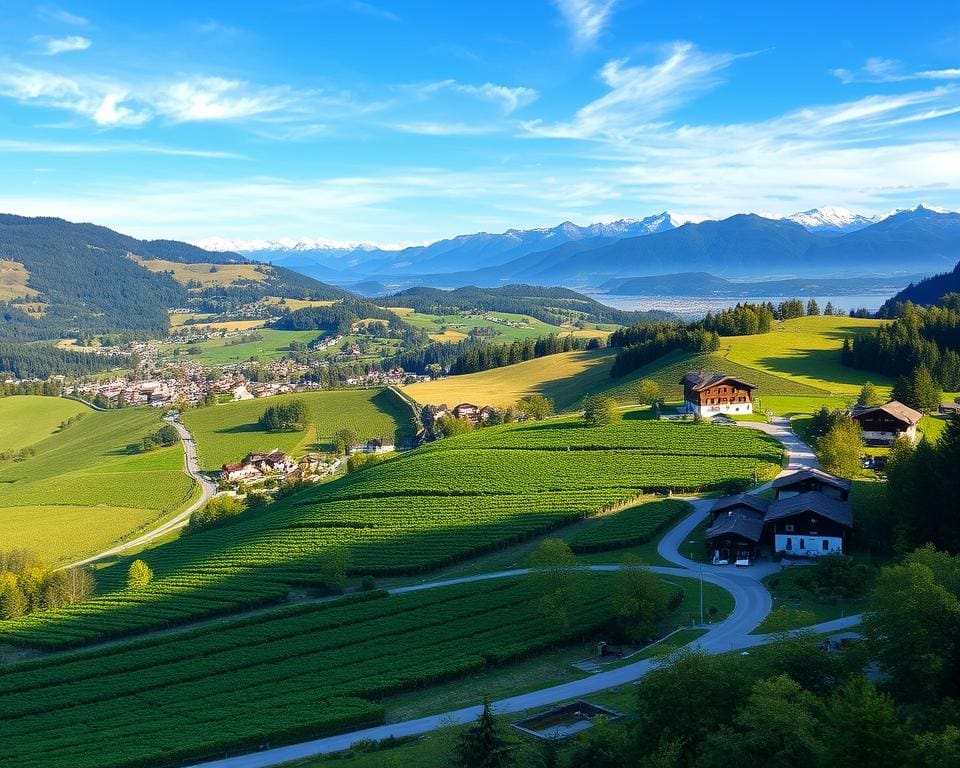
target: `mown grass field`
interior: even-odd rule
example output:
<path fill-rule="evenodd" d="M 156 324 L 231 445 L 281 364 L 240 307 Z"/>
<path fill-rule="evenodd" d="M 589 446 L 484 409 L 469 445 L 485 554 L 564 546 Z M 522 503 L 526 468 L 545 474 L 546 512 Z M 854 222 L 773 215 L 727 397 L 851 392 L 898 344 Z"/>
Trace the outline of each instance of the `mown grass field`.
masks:
<path fill-rule="evenodd" d="M 394 438 L 399 431 L 401 438 L 413 437 L 410 411 L 395 394 L 383 388 L 311 392 L 227 403 L 184 413 L 182 420 L 195 437 L 202 466 L 208 470 L 215 470 L 225 463 L 240 460 L 248 451 L 266 451 L 276 448 L 296 456 L 313 450 L 326 451 L 334 449 L 333 436 L 339 429 L 348 428 L 356 432 L 360 440 L 382 437 Z M 302 399 L 308 407 L 309 425 L 305 431 L 267 432 L 257 424 L 258 419 L 268 407 L 293 400 Z"/>
<path fill-rule="evenodd" d="M 488 313 L 492 317 L 522 324 L 516 327 L 492 320 L 480 314 L 462 313 L 449 315 L 427 314 L 403 307 L 390 309 L 412 325 L 427 330 L 432 339 L 438 341 L 457 341 L 467 337 L 470 331 L 476 329 L 488 329 L 496 334 L 488 338 L 495 342 L 508 342 L 519 339 L 535 338 L 552 334 L 566 335 L 571 334 L 583 338 L 607 338 L 614 326 L 605 326 L 582 329 L 573 329 L 547 323 L 527 315 L 498 312 Z"/>
<path fill-rule="evenodd" d="M 183 453 L 180 445 L 143 454 L 129 454 L 126 447 L 162 426 L 156 411 L 137 409 L 96 413 L 79 404 L 54 398 L 29 398 L 43 403 L 30 402 L 24 413 L 23 430 L 31 429 L 29 422 L 41 420 L 38 414 L 49 408 L 61 419 L 65 402 L 87 411 L 80 421 L 33 444 L 37 454 L 22 461 L 0 462 L 0 549 L 28 548 L 51 564 L 67 562 L 106 547 L 132 533 L 186 506 L 196 494 L 195 483 L 183 471 Z M 23 398 L 13 397 L 0 401 L 4 405 Z M 6 425 L 15 420 L 7 413 Z"/>
<path fill-rule="evenodd" d="M 12 397 L 0 398 L 0 451 L 17 451 L 25 447 L 31 446 L 54 434 L 62 422 L 81 414 L 90 414 L 90 409 L 81 403 L 66 399 L 35 396 L 18 396 Z"/>
<path fill-rule="evenodd" d="M 478 373 L 448 377 L 435 381 L 410 385 L 403 390 L 420 404 L 431 404 L 469 402 L 479 405 L 510 406 L 523 396 L 539 392 L 553 399 L 559 412 L 578 407 L 584 396 L 595 390 L 608 386 L 612 383 L 609 373 L 615 355 L 611 349 L 596 350 L 562 353 Z"/>
<path fill-rule="evenodd" d="M 857 394 L 867 378 L 880 387 L 892 386 L 893 382 L 880 375 L 843 366 L 840 361 L 840 351 L 844 340 L 879 325 L 884 321 L 843 317 L 811 316 L 775 323 L 772 332 L 752 336 L 726 337 L 720 340 L 728 360 L 777 376 L 788 377 L 794 381 L 835 394 Z"/>
<path fill-rule="evenodd" d="M 37 295 L 37 291 L 28 287 L 29 273 L 22 263 L 0 258 L 0 301 L 6 301 L 19 298 L 30 298 Z"/>
<path fill-rule="evenodd" d="M 175 280 L 183 285 L 193 281 L 200 283 L 201 288 L 220 286 L 227 286 L 246 281 L 263 282 L 267 277 L 252 264 L 183 263 L 157 259 L 144 259 L 134 256 L 134 260 L 143 267 L 153 272 L 172 272 Z"/>
<path fill-rule="evenodd" d="M 288 331 L 262 328 L 252 331 L 263 338 L 253 341 L 237 343 L 238 337 L 225 339 L 221 338 L 210 339 L 192 344 L 183 344 L 175 346 L 164 346 L 161 351 L 168 358 L 176 350 L 180 354 L 198 363 L 213 366 L 217 366 L 246 361 L 255 358 L 265 362 L 287 356 L 291 342 L 309 343 L 322 334 L 318 331 Z"/>
<path fill-rule="evenodd" d="M 0 641 L 57 646 L 81 644 L 114 635 L 136 633 L 282 599 L 293 586 L 324 584 L 325 564 L 333 551 L 342 553 L 352 575 L 413 575 L 456 563 L 484 552 L 506 547 L 570 523 L 620 506 L 652 490 L 692 491 L 713 488 L 733 478 L 771 478 L 779 471 L 783 449 L 777 442 L 754 430 L 713 425 L 680 424 L 625 418 L 603 428 L 588 427 L 573 418 L 491 428 L 438 442 L 290 497 L 227 525 L 192 534 L 138 555 L 149 563 L 158 577 L 143 591 L 121 590 L 63 610 L 0 623 Z M 128 558 L 100 571 L 105 588 L 122 586 Z"/>

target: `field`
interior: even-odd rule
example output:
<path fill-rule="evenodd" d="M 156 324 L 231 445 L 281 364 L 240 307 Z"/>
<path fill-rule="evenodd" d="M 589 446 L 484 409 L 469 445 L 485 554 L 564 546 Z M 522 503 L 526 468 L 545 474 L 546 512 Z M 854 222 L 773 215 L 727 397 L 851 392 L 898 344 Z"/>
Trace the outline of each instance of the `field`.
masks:
<path fill-rule="evenodd" d="M 168 357 L 176 352 L 198 363 L 213 366 L 218 366 L 247 361 L 252 358 L 257 358 L 263 362 L 287 356 L 291 342 L 309 343 L 322 334 L 318 331 L 289 331 L 270 329 L 260 329 L 251 332 L 263 337 L 257 340 L 237 344 L 238 338 L 218 338 L 206 340 L 192 344 L 183 344 L 174 346 L 164 345 L 161 349 L 164 356 Z M 191 354 L 192 349 L 200 352 Z"/>
<path fill-rule="evenodd" d="M 0 624 L 0 639 L 27 645 L 70 646 L 121 634 L 132 634 L 283 599 L 292 586 L 324 585 L 330 556 L 342 552 L 350 575 L 412 575 L 455 563 L 480 553 L 504 547 L 601 512 L 615 509 L 652 490 L 690 491 L 713 488 L 733 478 L 771 478 L 780 470 L 781 445 L 757 431 L 731 427 L 671 423 L 625 418 L 608 427 L 590 428 L 573 419 L 496 427 L 436 443 L 291 497 L 227 525 L 186 536 L 142 554 L 158 577 L 143 591 L 120 590 L 78 606 Z M 100 572 L 104 586 L 121 586 L 127 563 L 124 559 Z"/>
<path fill-rule="evenodd" d="M 266 320 L 237 320 L 217 321 L 213 320 L 217 315 L 197 313 L 175 313 L 170 315 L 171 329 L 181 329 L 187 325 L 187 321 L 197 321 L 189 324 L 188 328 L 205 328 L 229 331 L 249 331 L 263 327 Z"/>
<path fill-rule="evenodd" d="M 76 405 L 86 413 L 80 421 L 33 444 L 36 454 L 22 461 L 0 461 L 0 549 L 28 548 L 51 564 L 66 562 L 103 548 L 185 506 L 195 494 L 195 484 L 183 471 L 183 454 L 180 445 L 143 454 L 129 454 L 127 446 L 159 428 L 160 424 L 157 412 L 138 409 L 96 413 L 77 403 L 53 398 L 10 398 L 0 401 L 0 406 L 10 407 L 10 401 L 24 401 L 28 407 L 23 411 L 25 432 L 44 420 L 41 415 L 48 408 L 55 416 L 46 420 L 48 426 L 65 413 L 76 413 Z M 67 402 L 71 411 L 62 410 Z M 6 423 L 12 422 L 8 412 Z"/>
<path fill-rule="evenodd" d="M 55 433 L 61 423 L 72 417 L 90 413 L 90 409 L 81 403 L 65 399 L 34 396 L 19 396 L 15 397 L 0 398 L 0 450 L 14 452 L 39 442 Z"/>
<path fill-rule="evenodd" d="M 672 525 L 684 514 L 692 510 L 688 503 L 678 500 L 667 499 L 658 501 L 648 501 L 594 521 L 589 526 L 570 541 L 570 545 L 574 552 L 581 553 L 611 550 L 648 543 Z"/>
<path fill-rule="evenodd" d="M 413 437 L 410 411 L 394 393 L 382 389 L 311 392 L 235 402 L 188 411 L 183 416 L 183 421 L 194 435 L 203 467 L 209 470 L 219 469 L 223 463 L 240 460 L 248 451 L 269 451 L 275 447 L 297 456 L 312 450 L 333 450 L 333 436 L 341 428 L 353 429 L 361 441 L 380 436 L 393 438 L 398 431 L 402 438 Z M 292 399 L 302 399 L 307 405 L 311 422 L 304 432 L 269 432 L 260 428 L 256 421 L 269 406 L 287 402 Z"/>
<path fill-rule="evenodd" d="M 814 316 L 795 319 L 775 324 L 771 333 L 749 336 L 721 338 L 722 349 L 726 351 L 728 360 L 777 376 L 788 377 L 794 381 L 835 394 L 857 394 L 864 381 L 869 379 L 881 387 L 891 386 L 893 382 L 880 375 L 857 370 L 841 365 L 840 351 L 844 339 L 879 325 L 884 321 L 843 317 Z"/>
<path fill-rule="evenodd" d="M 263 282 L 267 277 L 253 264 L 231 264 L 185 263 L 156 259 L 144 259 L 132 257 L 138 264 L 153 272 L 172 272 L 175 280 L 183 285 L 192 282 L 200 283 L 200 288 L 219 286 L 227 286 L 246 281 Z"/>
<path fill-rule="evenodd" d="M 439 380 L 407 386 L 404 391 L 420 404 L 454 404 L 463 402 L 504 407 L 515 404 L 518 399 L 528 394 L 541 393 L 553 399 L 559 411 L 569 410 L 579 405 L 584 395 L 596 389 L 610 385 L 609 371 L 615 355 L 610 349 L 561 353 L 478 373 L 447 377 Z"/>
<path fill-rule="evenodd" d="M 6 758 L 16 764 L 36 764 L 51 768 L 84 768 L 173 763 L 242 747 L 258 748 L 265 739 L 274 744 L 319 736 L 382 722 L 385 714 L 379 702 L 385 696 L 480 673 L 558 645 L 594 635 L 612 621 L 609 574 L 585 574 L 578 578 L 579 606 L 567 627 L 545 619 L 539 608 L 539 585 L 528 579 L 507 579 L 390 596 L 377 593 L 333 603 L 295 606 L 217 626 L 46 661 L 28 662 L 0 674 L 0 731 Z"/>
<path fill-rule="evenodd" d="M 31 298 L 37 295 L 37 291 L 27 286 L 29 274 L 25 267 L 18 262 L 4 259 L 0 259 L 0 301 L 8 301 L 19 298 Z"/>
<path fill-rule="evenodd" d="M 488 338 L 495 342 L 509 342 L 519 339 L 534 338 L 556 333 L 562 335 L 571 334 L 583 338 L 606 338 L 614 326 L 576 330 L 547 323 L 527 315 L 496 312 L 482 314 L 464 313 L 449 315 L 426 314 L 417 312 L 409 308 L 389 308 L 411 325 L 427 330 L 434 341 L 457 341 L 466 338 L 470 331 L 476 329 L 487 329 L 496 333 Z M 492 317 L 508 322 L 498 322 L 488 317 Z M 515 327 L 512 323 L 520 324 Z"/>

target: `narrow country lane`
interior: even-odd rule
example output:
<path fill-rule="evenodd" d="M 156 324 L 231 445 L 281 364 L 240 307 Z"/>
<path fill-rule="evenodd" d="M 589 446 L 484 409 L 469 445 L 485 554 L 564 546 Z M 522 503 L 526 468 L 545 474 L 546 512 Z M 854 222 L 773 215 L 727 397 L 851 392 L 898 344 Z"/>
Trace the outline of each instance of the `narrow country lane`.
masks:
<path fill-rule="evenodd" d="M 742 569 L 714 566 L 692 561 L 682 555 L 691 533 L 706 516 L 713 499 L 688 499 L 695 509 L 665 535 L 658 546 L 659 554 L 677 567 L 650 566 L 652 572 L 675 577 L 698 578 L 727 590 L 734 597 L 735 607 L 727 618 L 708 629 L 705 635 L 687 646 L 711 653 L 721 653 L 750 648 L 772 642 L 781 635 L 750 634 L 771 611 L 772 598 L 760 579 L 780 568 L 776 563 L 761 563 Z M 454 724 L 467 723 L 477 718 L 482 709 L 481 704 L 430 716 L 194 765 L 190 768 L 266 768 L 292 761 L 345 750 L 357 742 L 420 735 Z M 639 661 L 577 680 L 493 702 L 494 711 L 502 715 L 551 705 L 637 681 L 657 665 L 657 659 Z M 740 426 L 759 429 L 783 443 L 788 460 L 785 472 L 818 466 L 813 450 L 793 433 L 788 419 L 774 417 L 770 423 L 741 423 Z M 517 577 L 530 573 L 530 569 L 513 569 L 390 589 L 391 594 L 400 594 L 495 579 Z M 831 633 L 845 630 L 858 624 L 861 616 L 854 615 L 797 631 Z M 594 565 L 581 567 L 592 572 L 614 572 L 624 567 L 617 565 Z M 769 482 L 758 489 L 769 487 Z"/>
<path fill-rule="evenodd" d="M 87 564 L 134 549 L 187 525 L 191 514 L 209 501 L 217 491 L 217 485 L 206 477 L 202 472 L 199 463 L 196 445 L 192 435 L 177 418 L 168 417 L 164 420 L 173 425 L 179 433 L 184 450 L 185 470 L 200 486 L 201 492 L 200 498 L 184 510 L 157 527 L 137 537 L 64 567 L 70 568 Z"/>

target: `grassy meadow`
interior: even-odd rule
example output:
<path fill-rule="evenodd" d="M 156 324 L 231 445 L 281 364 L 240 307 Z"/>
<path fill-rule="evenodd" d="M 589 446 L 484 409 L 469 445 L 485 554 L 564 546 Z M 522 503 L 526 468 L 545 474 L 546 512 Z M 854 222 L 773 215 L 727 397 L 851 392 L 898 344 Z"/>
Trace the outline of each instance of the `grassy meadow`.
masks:
<path fill-rule="evenodd" d="M 516 327 L 488 319 L 481 314 L 463 313 L 445 315 L 421 313 L 409 308 L 389 308 L 411 325 L 426 330 L 434 341 L 458 341 L 466 338 L 470 331 L 476 329 L 487 329 L 496 333 L 488 339 L 495 342 L 510 342 L 515 340 L 545 336 L 552 334 L 566 335 L 570 334 L 583 338 L 598 338 L 605 339 L 616 326 L 602 326 L 583 329 L 575 329 L 546 323 L 528 315 L 499 312 L 486 313 L 494 317 L 522 325 Z"/>
<path fill-rule="evenodd" d="M 139 408 L 97 413 L 76 402 L 52 398 L 9 397 L 0 400 L 0 422 L 7 431 L 41 434 L 34 426 L 44 421 L 41 414 L 52 413 L 46 420 L 48 435 L 31 444 L 36 454 L 21 461 L 0 461 L 0 549 L 29 548 L 50 564 L 66 562 L 100 550 L 186 506 L 196 494 L 195 482 L 183 472 L 183 451 L 179 445 L 142 454 L 129 454 L 127 446 L 161 427 L 157 412 Z M 65 413 L 75 413 L 77 405 L 86 415 L 63 431 L 48 434 Z"/>
<path fill-rule="evenodd" d="M 175 280 L 184 285 L 190 282 L 199 282 L 202 289 L 217 286 L 228 286 L 248 281 L 263 282 L 267 277 L 253 264 L 182 263 L 158 259 L 145 259 L 133 257 L 138 264 L 153 272 L 172 272 Z"/>
<path fill-rule="evenodd" d="M 401 437 L 412 437 L 411 416 L 409 410 L 394 393 L 381 389 L 358 389 L 311 392 L 234 402 L 188 411 L 183 416 L 183 421 L 195 436 L 202 467 L 209 470 L 219 469 L 222 464 L 240 459 L 249 451 L 263 451 L 275 448 L 297 455 L 313 450 L 332 450 L 334 433 L 343 428 L 352 429 L 363 440 L 381 436 L 393 438 L 399 430 Z M 292 399 L 302 399 L 308 407 L 310 424 L 305 431 L 270 432 L 262 429 L 256 422 L 269 406 L 286 402 Z"/>
<path fill-rule="evenodd" d="M 35 396 L 18 396 L 12 397 L 0 398 L 0 450 L 14 452 L 33 445 L 57 432 L 60 424 L 70 418 L 90 413 L 90 409 L 79 402 L 66 399 Z"/>

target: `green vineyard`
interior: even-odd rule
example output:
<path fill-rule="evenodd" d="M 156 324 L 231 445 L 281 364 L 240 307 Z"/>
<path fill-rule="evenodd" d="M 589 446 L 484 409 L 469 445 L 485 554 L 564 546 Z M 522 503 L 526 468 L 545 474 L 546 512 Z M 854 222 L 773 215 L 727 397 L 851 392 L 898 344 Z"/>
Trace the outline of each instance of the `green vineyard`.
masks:
<path fill-rule="evenodd" d="M 687 503 L 677 500 L 660 500 L 637 505 L 591 523 L 589 527 L 570 541 L 571 548 L 574 552 L 583 553 L 609 550 L 647 543 L 674 523 L 684 514 L 692 509 Z"/>
<path fill-rule="evenodd" d="M 550 626 L 539 609 L 537 584 L 525 579 L 467 584 L 389 597 L 381 593 L 325 604 L 304 605 L 165 638 L 147 639 L 114 648 L 23 664 L 0 675 L 0 736 L 9 765 L 42 765 L 46 768 L 112 768 L 165 764 L 239 747 L 258 748 L 269 734 L 274 743 L 319 736 L 383 722 L 383 708 L 376 703 L 384 695 L 457 678 L 598 631 L 612 620 L 611 576 L 585 573 L 578 581 L 582 600 L 568 627 Z"/>
<path fill-rule="evenodd" d="M 530 537 L 622 505 L 650 490 L 691 491 L 716 487 L 734 478 L 772 478 L 780 468 L 781 446 L 759 432 L 740 428 L 625 420 L 603 428 L 589 428 L 571 419 L 493 428 L 442 441 L 296 495 L 223 526 L 188 535 L 141 555 L 158 577 L 141 591 L 121 589 L 128 559 L 100 571 L 101 585 L 116 590 L 83 604 L 0 623 L 0 641 L 29 646 L 66 647 L 172 626 L 282 600 L 293 586 L 332 587 L 331 561 L 344 558 L 349 575 L 410 575 L 445 566 L 486 551 L 514 544 Z"/>

